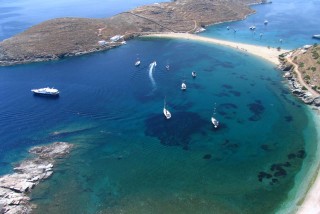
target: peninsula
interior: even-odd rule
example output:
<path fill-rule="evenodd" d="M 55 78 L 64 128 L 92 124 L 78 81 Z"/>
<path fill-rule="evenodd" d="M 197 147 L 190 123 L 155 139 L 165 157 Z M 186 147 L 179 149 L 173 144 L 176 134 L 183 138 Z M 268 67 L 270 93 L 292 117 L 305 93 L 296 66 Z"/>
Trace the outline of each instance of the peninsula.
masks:
<path fill-rule="evenodd" d="M 224 22 L 243 19 L 254 12 L 248 5 L 253 4 L 264 3 L 260 0 L 238 0 L 240 1 L 228 0 L 223 1 L 217 0 L 175 0 L 175 1 L 143 6 L 130 11 L 121 13 L 113 17 L 100 19 L 78 18 L 59 18 L 43 22 L 17 35 L 0 42 L 0 64 L 2 66 L 35 62 L 54 60 L 70 56 L 74 56 L 99 51 L 105 50 L 125 44 L 125 40 L 138 36 L 159 33 L 195 33 L 201 31 L 204 26 Z"/>

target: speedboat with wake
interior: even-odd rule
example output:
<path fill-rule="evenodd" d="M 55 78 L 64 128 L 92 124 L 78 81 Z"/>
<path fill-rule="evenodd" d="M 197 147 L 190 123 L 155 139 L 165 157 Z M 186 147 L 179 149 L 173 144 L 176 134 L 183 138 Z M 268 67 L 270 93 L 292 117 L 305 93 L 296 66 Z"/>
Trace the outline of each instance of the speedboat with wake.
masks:
<path fill-rule="evenodd" d="M 171 118 L 171 114 L 167 109 L 166 104 L 166 100 L 164 100 L 164 104 L 163 113 L 166 118 L 166 119 L 170 119 Z"/>
<path fill-rule="evenodd" d="M 138 59 L 135 63 L 135 66 L 139 66 L 141 63 L 140 59 L 139 61 Z"/>
<path fill-rule="evenodd" d="M 46 87 L 46 88 L 33 89 L 31 90 L 35 95 L 50 96 L 59 96 L 59 91 L 58 89 Z"/>

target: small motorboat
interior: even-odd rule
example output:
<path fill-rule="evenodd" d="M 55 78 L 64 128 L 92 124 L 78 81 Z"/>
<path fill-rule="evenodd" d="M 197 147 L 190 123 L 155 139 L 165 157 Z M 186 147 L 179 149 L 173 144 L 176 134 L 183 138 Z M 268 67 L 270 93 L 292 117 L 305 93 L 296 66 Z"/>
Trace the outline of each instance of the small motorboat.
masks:
<path fill-rule="evenodd" d="M 138 59 L 135 63 L 135 66 L 139 66 L 141 63 L 140 59 L 139 61 Z"/>
<path fill-rule="evenodd" d="M 167 65 L 165 66 L 166 70 L 168 70 L 169 72 L 170 67 L 171 66 Z"/>
<path fill-rule="evenodd" d="M 253 25 L 248 28 L 251 30 L 255 30 L 257 28 Z"/>
<path fill-rule="evenodd" d="M 166 118 L 166 119 L 170 119 L 171 117 L 171 113 L 167 110 L 166 105 L 166 100 L 164 100 L 164 102 L 163 113 Z"/>
<path fill-rule="evenodd" d="M 195 71 L 192 71 L 192 77 L 195 78 L 197 74 L 196 73 Z"/>
<path fill-rule="evenodd" d="M 184 82 L 182 82 L 181 86 L 181 90 L 185 91 L 187 88 L 186 83 Z"/>
<path fill-rule="evenodd" d="M 31 90 L 35 95 L 50 96 L 59 96 L 59 91 L 58 89 L 46 87 L 46 88 L 33 89 Z"/>
<path fill-rule="evenodd" d="M 268 20 L 265 20 L 264 23 L 264 25 L 267 25 L 268 24 Z"/>
<path fill-rule="evenodd" d="M 227 30 L 230 30 L 230 28 L 231 27 L 227 26 Z"/>

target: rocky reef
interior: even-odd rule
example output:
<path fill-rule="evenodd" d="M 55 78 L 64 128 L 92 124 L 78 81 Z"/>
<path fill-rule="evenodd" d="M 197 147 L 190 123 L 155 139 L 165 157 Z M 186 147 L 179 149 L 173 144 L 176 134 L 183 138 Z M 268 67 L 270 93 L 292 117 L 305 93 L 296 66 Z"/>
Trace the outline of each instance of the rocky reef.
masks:
<path fill-rule="evenodd" d="M 130 11 L 121 13 L 113 17 L 100 19 L 78 18 L 59 18 L 43 22 L 13 37 L 6 39 L 0 43 L 0 66 L 10 65 L 61 59 L 65 57 L 81 55 L 93 52 L 105 50 L 125 44 L 125 40 L 141 35 L 163 32 L 188 33 L 193 33 L 200 32 L 207 25 L 229 21 L 242 19 L 255 12 L 247 5 L 261 3 L 261 0 L 227 0 L 223 1 L 217 0 L 176 0 L 169 2 L 157 3 L 140 7 Z"/>
<path fill-rule="evenodd" d="M 30 203 L 30 199 L 28 195 L 35 186 L 39 184 L 42 180 L 46 179 L 53 174 L 53 170 L 54 164 L 56 159 L 64 157 L 69 153 L 73 145 L 68 143 L 62 142 L 57 142 L 52 144 L 43 146 L 38 146 L 32 148 L 28 151 L 36 157 L 29 159 L 23 161 L 14 167 L 14 173 L 5 175 L 0 178 L 0 213 L 8 214 L 25 213 L 30 213 L 32 209 L 35 205 Z"/>

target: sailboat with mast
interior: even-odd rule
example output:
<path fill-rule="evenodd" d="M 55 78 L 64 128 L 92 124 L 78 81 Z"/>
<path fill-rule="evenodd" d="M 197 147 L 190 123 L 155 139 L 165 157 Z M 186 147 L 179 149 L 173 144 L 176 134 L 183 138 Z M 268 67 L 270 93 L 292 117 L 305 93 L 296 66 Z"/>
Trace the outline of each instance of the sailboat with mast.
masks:
<path fill-rule="evenodd" d="M 185 82 L 184 79 L 181 85 L 181 90 L 184 91 L 188 88 L 187 87 Z"/>
<path fill-rule="evenodd" d="M 171 118 L 171 114 L 167 108 L 166 103 L 166 99 L 165 97 L 164 102 L 163 113 L 166 118 L 166 119 L 170 119 Z"/>
<path fill-rule="evenodd" d="M 215 118 L 216 110 L 216 105 L 215 103 L 214 111 L 212 117 L 211 116 L 211 121 L 214 127 L 214 128 L 218 128 L 219 124 L 219 121 Z"/>

